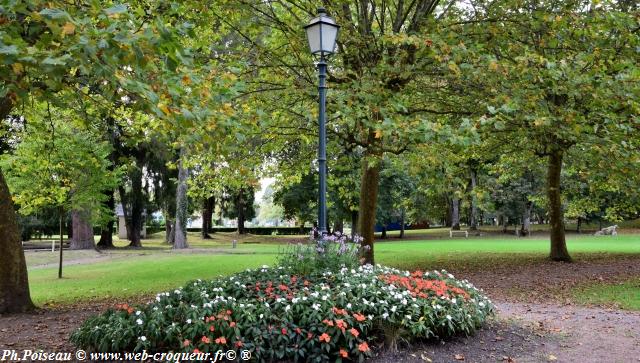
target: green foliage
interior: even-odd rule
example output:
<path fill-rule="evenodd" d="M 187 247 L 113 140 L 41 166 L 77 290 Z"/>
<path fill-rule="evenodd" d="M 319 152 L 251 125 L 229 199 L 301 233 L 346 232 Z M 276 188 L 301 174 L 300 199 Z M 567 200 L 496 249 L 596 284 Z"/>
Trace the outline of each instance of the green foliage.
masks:
<path fill-rule="evenodd" d="M 295 361 L 325 361 L 347 358 L 358 360 L 371 355 L 369 344 L 383 338 L 375 333 L 383 325 L 393 324 L 409 339 L 435 337 L 442 338 L 461 333 L 469 334 L 480 326 L 492 312 L 491 302 L 468 282 L 456 280 L 445 272 L 416 272 L 411 277 L 412 281 L 425 282 L 419 292 L 401 282 L 409 278 L 409 272 L 383 267 L 362 266 L 357 269 L 347 269 L 310 276 L 299 276 L 284 268 L 263 268 L 255 270 L 248 270 L 230 277 L 206 282 L 199 280 L 188 283 L 185 287 L 157 295 L 155 302 L 135 308 L 123 305 L 86 321 L 72 336 L 73 343 L 82 349 L 105 351 L 153 351 L 214 352 L 220 349 L 248 349 L 257 361 L 291 359 Z"/>
<path fill-rule="evenodd" d="M 278 265 L 286 268 L 294 274 L 299 275 L 308 276 L 316 274 L 321 274 L 326 271 L 337 271 L 343 268 L 353 269 L 359 265 L 359 258 L 362 246 L 360 244 L 362 238 L 358 236 L 350 237 L 339 232 L 333 235 L 320 236 L 316 239 L 312 239 L 306 243 L 300 243 L 288 245 L 278 258 Z"/>
<path fill-rule="evenodd" d="M 104 190 L 113 190 L 119 176 L 120 170 L 111 170 L 108 158 L 111 147 L 92 131 L 86 129 L 74 119 L 74 114 L 50 106 L 46 112 L 35 112 L 29 115 L 28 129 L 20 134 L 21 141 L 12 154 L 6 155 L 1 159 L 3 171 L 7 174 L 7 182 L 14 192 L 13 199 L 20 208 L 20 214 L 28 215 L 47 207 L 62 207 L 66 210 L 79 209 L 90 211 L 94 219 L 101 217 L 110 218 L 112 212 L 103 210 L 102 202 L 105 198 Z"/>

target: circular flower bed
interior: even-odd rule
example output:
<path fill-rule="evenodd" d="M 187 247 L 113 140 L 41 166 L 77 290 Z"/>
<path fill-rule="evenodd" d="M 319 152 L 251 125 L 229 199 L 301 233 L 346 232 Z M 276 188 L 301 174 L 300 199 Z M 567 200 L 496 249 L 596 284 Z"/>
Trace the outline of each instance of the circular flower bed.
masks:
<path fill-rule="evenodd" d="M 134 351 L 163 352 L 215 352 L 219 350 L 249 350 L 254 360 L 265 361 L 289 359 L 296 361 L 360 360 L 371 355 L 371 347 L 386 344 L 394 345 L 397 339 L 444 338 L 457 334 L 469 334 L 478 329 L 493 310 L 490 300 L 468 282 L 457 280 L 445 271 L 409 272 L 382 266 L 368 265 L 301 276 L 284 267 L 249 270 L 213 281 L 196 281 L 173 291 L 158 294 L 153 302 L 137 308 L 121 305 L 87 321 L 71 337 L 73 343 L 86 350 L 108 352 Z"/>

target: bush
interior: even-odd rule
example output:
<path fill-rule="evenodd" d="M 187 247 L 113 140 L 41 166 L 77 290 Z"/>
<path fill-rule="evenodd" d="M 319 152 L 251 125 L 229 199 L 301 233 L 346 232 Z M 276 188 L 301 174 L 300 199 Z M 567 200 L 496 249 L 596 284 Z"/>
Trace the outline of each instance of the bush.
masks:
<path fill-rule="evenodd" d="M 417 272 L 411 273 L 386 267 L 368 265 L 334 271 L 314 272 L 306 276 L 294 274 L 291 266 L 250 270 L 213 281 L 195 281 L 173 291 L 158 294 L 153 302 L 137 308 L 121 305 L 86 321 L 70 338 L 80 348 L 91 351 L 212 352 L 231 349 L 250 350 L 255 361 L 267 361 L 289 359 L 295 361 L 362 360 L 371 355 L 371 347 L 383 340 L 392 345 L 402 336 L 409 340 L 425 338 L 444 338 L 457 334 L 469 334 L 476 330 L 492 312 L 492 303 L 468 282 L 455 279 L 444 271 Z"/>
<path fill-rule="evenodd" d="M 316 240 L 311 237 L 310 243 L 300 243 L 289 245 L 282 254 L 278 257 L 278 265 L 289 270 L 293 274 L 308 276 L 317 273 L 322 273 L 326 271 L 338 271 L 342 268 L 354 268 L 359 265 L 358 258 L 361 251 L 361 244 L 362 238 L 357 235 L 352 238 L 339 232 L 334 235 L 329 235 L 321 236 Z"/>

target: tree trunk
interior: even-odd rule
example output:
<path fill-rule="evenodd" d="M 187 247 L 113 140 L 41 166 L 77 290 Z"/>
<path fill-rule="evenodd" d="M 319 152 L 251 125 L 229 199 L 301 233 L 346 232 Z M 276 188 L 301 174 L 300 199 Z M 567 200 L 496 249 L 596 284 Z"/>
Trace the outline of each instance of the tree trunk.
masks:
<path fill-rule="evenodd" d="M 178 173 L 178 181 L 176 197 L 176 220 L 174 230 L 175 228 L 175 241 L 173 245 L 173 249 L 181 249 L 188 248 L 187 239 L 186 227 L 188 215 L 188 205 L 187 186 L 188 170 L 184 165 L 183 161 L 185 157 L 185 152 L 183 147 L 180 152 L 180 157 Z"/>
<path fill-rule="evenodd" d="M 8 313 L 23 312 L 35 309 L 30 297 L 27 272 L 24 254 L 22 247 L 20 233 L 16 215 L 11 197 L 2 172 L 0 169 L 0 282 L 0 314 Z"/>
<path fill-rule="evenodd" d="M 477 199 L 475 194 L 475 190 L 477 186 L 477 173 L 473 167 L 470 172 L 471 189 L 470 194 L 471 192 L 470 221 L 470 231 L 478 231 L 478 220 Z"/>
<path fill-rule="evenodd" d="M 171 245 L 173 245 L 175 244 L 176 226 L 175 220 L 174 220 L 169 223 L 169 233 L 167 242 Z"/>
<path fill-rule="evenodd" d="M 172 229 L 172 221 L 166 218 L 165 219 L 165 243 L 169 244 L 173 244 L 171 236 Z"/>
<path fill-rule="evenodd" d="M 211 213 L 212 215 L 211 207 L 210 198 L 204 198 L 202 205 L 202 222 L 201 237 L 204 239 L 210 239 L 211 237 L 209 233 L 211 226 Z"/>
<path fill-rule="evenodd" d="M 576 233 L 581 234 L 582 220 L 581 216 L 580 218 L 579 216 L 577 220 Z"/>
<path fill-rule="evenodd" d="M 531 223 L 531 213 L 533 205 L 533 202 L 529 201 L 527 201 L 525 205 L 525 208 L 523 212 L 522 219 L 521 235 L 524 236 L 530 235 Z"/>
<path fill-rule="evenodd" d="M 400 239 L 404 238 L 405 232 L 405 209 L 403 208 L 401 208 L 400 223 L 400 233 L 399 237 Z"/>
<path fill-rule="evenodd" d="M 118 190 L 120 197 L 123 215 L 125 223 L 126 234 L 128 240 L 131 240 L 132 230 L 130 214 L 128 208 L 128 200 L 126 192 L 124 186 L 120 185 L 118 188 Z"/>
<path fill-rule="evenodd" d="M 144 222 L 143 218 L 144 208 L 142 181 L 143 175 L 141 162 L 139 162 L 131 173 L 132 190 L 131 188 L 131 223 L 130 247 L 142 247 L 141 242 L 141 233 Z"/>
<path fill-rule="evenodd" d="M 502 221 L 502 233 L 506 234 L 507 232 L 508 226 L 508 222 L 509 218 L 507 216 L 503 215 L 502 218 L 501 223 Z"/>
<path fill-rule="evenodd" d="M 451 211 L 451 229 L 454 230 L 460 230 L 460 199 L 456 197 L 455 196 L 452 200 Z"/>
<path fill-rule="evenodd" d="M 245 207 L 244 194 L 244 190 L 241 188 L 237 196 L 237 232 L 238 234 L 242 235 L 246 233 L 245 228 Z"/>
<path fill-rule="evenodd" d="M 333 231 L 334 233 L 337 232 L 343 233 L 344 228 L 344 224 L 342 219 L 336 219 L 334 222 Z"/>
<path fill-rule="evenodd" d="M 205 198 L 202 202 L 202 231 L 201 231 L 203 239 L 209 239 L 212 237 L 208 234 L 211 233 L 211 226 L 213 223 L 213 209 L 215 201 L 215 197 Z"/>
<path fill-rule="evenodd" d="M 352 239 L 354 236 L 358 234 L 358 211 L 351 211 L 351 235 Z"/>
<path fill-rule="evenodd" d="M 110 213 L 108 222 L 102 227 L 101 232 L 101 236 L 97 246 L 101 248 L 112 248 L 114 247 L 113 243 L 114 223 L 113 215 L 115 211 L 115 203 L 114 190 L 108 191 L 109 197 L 106 202 L 106 206 Z"/>
<path fill-rule="evenodd" d="M 374 156 L 370 155 L 363 158 L 363 170 L 361 182 L 359 209 L 359 226 L 358 231 L 360 232 L 363 239 L 362 243 L 363 249 L 362 255 L 364 264 L 374 264 L 374 240 L 375 236 L 374 232 L 375 228 L 377 199 L 379 186 L 381 165 L 379 160 Z"/>
<path fill-rule="evenodd" d="M 549 156 L 548 163 L 547 186 L 547 193 L 549 213 L 550 233 L 550 258 L 555 261 L 561 261 L 570 262 L 571 258 L 568 252 L 566 245 L 564 225 L 564 218 L 562 208 L 561 192 L 560 188 L 561 174 L 563 158 L 563 151 L 554 151 Z"/>
<path fill-rule="evenodd" d="M 64 244 L 63 236 L 64 232 L 63 228 L 64 224 L 64 218 L 66 217 L 64 213 L 64 209 L 61 205 L 59 208 L 59 259 L 58 278 L 60 279 L 62 278 L 63 260 L 63 253 L 64 247 L 63 242 Z"/>
<path fill-rule="evenodd" d="M 70 249 L 78 250 L 81 249 L 96 249 L 93 232 L 93 227 L 90 221 L 90 216 L 88 211 L 84 210 L 73 210 L 71 213 L 73 236 L 70 241 Z"/>

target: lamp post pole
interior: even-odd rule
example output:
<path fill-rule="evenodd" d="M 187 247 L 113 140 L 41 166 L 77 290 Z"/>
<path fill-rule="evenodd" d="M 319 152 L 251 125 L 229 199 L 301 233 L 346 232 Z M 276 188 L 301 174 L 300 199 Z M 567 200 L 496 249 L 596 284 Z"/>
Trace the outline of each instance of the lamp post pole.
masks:
<path fill-rule="evenodd" d="M 326 117 L 325 113 L 326 105 L 326 75 L 327 63 L 325 62 L 324 55 L 321 55 L 320 61 L 318 62 L 319 82 L 318 90 L 319 94 L 319 113 L 318 117 L 319 131 L 318 159 L 319 175 L 319 192 L 318 215 L 318 227 L 319 235 L 325 235 L 327 231 L 326 184 L 327 171 L 326 164 Z"/>
<path fill-rule="evenodd" d="M 330 18 L 324 8 L 319 8 L 317 17 L 313 19 L 304 27 L 307 34 L 307 37 L 312 55 L 321 55 L 317 65 L 319 75 L 318 98 L 319 108 L 318 121 L 319 131 L 318 160 L 319 184 L 318 209 L 318 233 L 320 236 L 327 234 L 327 217 L 326 194 L 327 187 L 326 146 L 326 88 L 327 65 L 325 56 L 334 54 L 339 27 L 332 18 Z"/>

